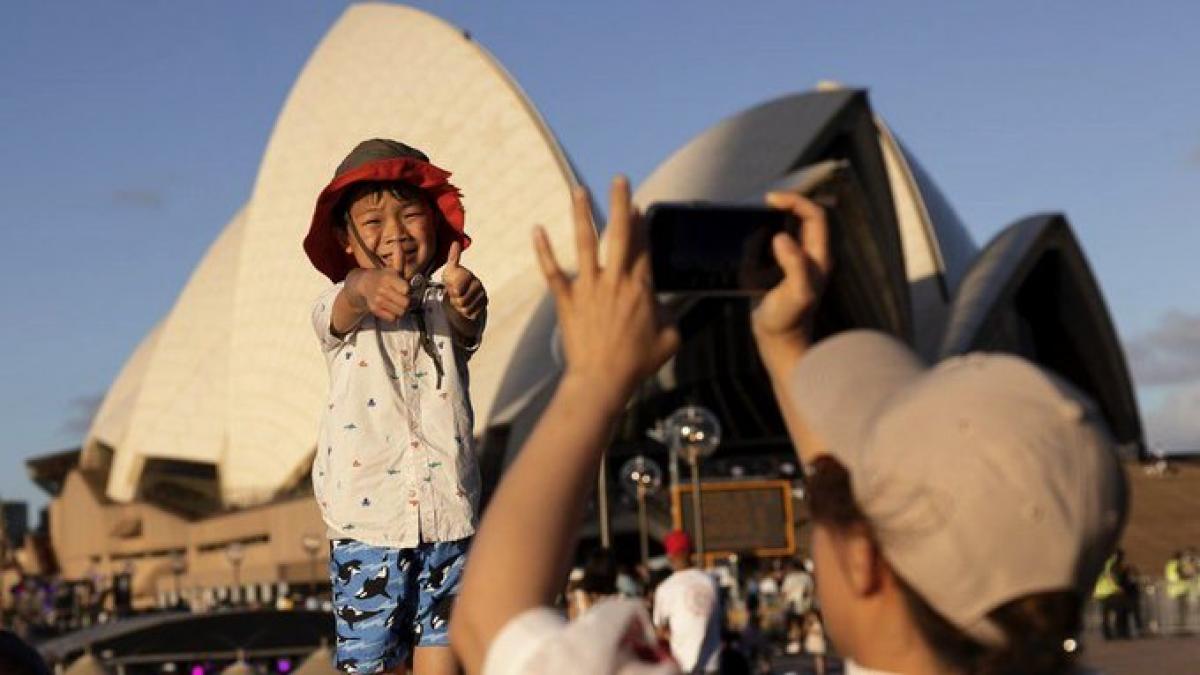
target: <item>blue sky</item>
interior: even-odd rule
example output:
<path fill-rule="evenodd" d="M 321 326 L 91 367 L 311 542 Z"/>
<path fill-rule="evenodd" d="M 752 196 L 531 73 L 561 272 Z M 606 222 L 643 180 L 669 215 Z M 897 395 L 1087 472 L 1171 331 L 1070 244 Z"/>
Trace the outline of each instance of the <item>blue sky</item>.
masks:
<path fill-rule="evenodd" d="M 618 170 L 638 181 L 694 134 L 745 107 L 831 79 L 869 88 L 874 105 L 933 175 L 980 243 L 1017 218 L 1036 211 L 1065 210 L 1091 260 L 1132 360 L 1151 439 L 1173 447 L 1200 446 L 1200 300 L 1196 299 L 1200 201 L 1200 39 L 1200 7 L 1192 3 L 1023 3 L 757 2 L 423 2 L 414 4 L 468 30 L 507 67 L 547 119 L 588 183 L 600 187 Z M 88 414 L 141 337 L 168 309 L 204 250 L 250 193 L 262 151 L 287 92 L 318 40 L 344 9 L 345 3 L 266 0 L 55 2 L 8 2 L 0 33 L 0 282 L 5 288 L 1 329 L 8 353 L 0 372 L 0 496 L 45 501 L 25 477 L 23 458 L 79 444 Z"/>

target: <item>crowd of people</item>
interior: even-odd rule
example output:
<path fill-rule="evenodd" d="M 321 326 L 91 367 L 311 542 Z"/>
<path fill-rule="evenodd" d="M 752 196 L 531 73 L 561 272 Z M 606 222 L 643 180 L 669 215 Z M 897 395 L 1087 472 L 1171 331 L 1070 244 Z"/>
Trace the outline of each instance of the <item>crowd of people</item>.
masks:
<path fill-rule="evenodd" d="M 1099 611 L 1101 632 L 1105 640 L 1138 638 L 1153 634 L 1176 634 L 1193 632 L 1200 628 L 1200 557 L 1193 547 L 1174 551 L 1164 565 L 1162 578 L 1147 578 L 1127 559 L 1123 550 L 1119 549 L 1107 560 L 1093 591 L 1093 598 Z"/>
<path fill-rule="evenodd" d="M 812 672 L 824 673 L 827 648 L 816 600 L 812 571 L 799 561 L 775 559 L 760 562 L 751 556 L 735 556 L 702 570 L 694 559 L 690 537 L 683 531 L 674 531 L 665 536 L 662 566 L 620 565 L 612 551 L 601 548 L 591 551 L 583 565 L 572 570 L 559 605 L 568 619 L 578 619 L 598 603 L 619 597 L 641 602 L 653 622 L 655 635 L 685 672 L 773 673 L 772 664 L 778 657 L 809 658 Z"/>

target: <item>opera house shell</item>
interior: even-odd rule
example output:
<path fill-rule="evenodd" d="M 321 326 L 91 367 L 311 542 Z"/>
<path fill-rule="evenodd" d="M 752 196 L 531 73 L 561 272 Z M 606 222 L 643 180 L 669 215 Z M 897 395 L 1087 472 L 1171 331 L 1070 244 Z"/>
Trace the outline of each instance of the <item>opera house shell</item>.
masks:
<path fill-rule="evenodd" d="M 316 196 L 346 152 L 365 137 L 395 137 L 426 151 L 463 191 L 473 245 L 462 260 L 485 281 L 492 299 L 485 343 L 471 362 L 471 391 L 485 479 L 493 482 L 540 412 L 559 372 L 551 309 L 528 242 L 531 224 L 545 225 L 558 252 L 572 252 L 569 189 L 579 179 L 546 124 L 503 67 L 459 29 L 409 7 L 370 4 L 351 6 L 321 42 L 291 90 L 268 143 L 251 196 L 212 244 L 171 310 L 137 347 L 109 391 L 76 460 L 29 462 L 32 473 L 57 494 L 50 512 L 52 543 L 65 578 L 132 567 L 140 596 L 161 596 L 171 588 L 171 560 L 186 561 L 185 589 L 229 585 L 225 548 L 235 541 L 246 548 L 240 579 L 247 587 L 321 579 L 300 541 L 324 531 L 307 487 L 327 375 L 308 318 L 312 300 L 328 282 L 311 268 L 300 247 Z M 818 324 L 823 332 L 868 325 L 900 335 L 929 359 L 979 348 L 1016 351 L 1054 368 L 1096 397 L 1120 441 L 1138 454 L 1142 435 L 1126 365 L 1098 288 L 1064 218 L 1046 214 L 1021 220 L 978 249 L 928 177 L 872 111 L 864 91 L 827 87 L 769 102 L 721 122 L 666 159 L 635 193 L 640 205 L 660 200 L 757 200 L 766 188 L 800 180 L 815 165 L 837 163 L 837 178 L 822 184 L 838 225 L 839 265 Z M 672 298 L 687 337 L 682 351 L 635 399 L 612 454 L 648 453 L 643 431 L 682 402 L 699 402 L 715 410 L 728 431 L 705 475 L 722 476 L 740 462 L 752 475 L 785 475 L 788 446 L 737 300 Z"/>

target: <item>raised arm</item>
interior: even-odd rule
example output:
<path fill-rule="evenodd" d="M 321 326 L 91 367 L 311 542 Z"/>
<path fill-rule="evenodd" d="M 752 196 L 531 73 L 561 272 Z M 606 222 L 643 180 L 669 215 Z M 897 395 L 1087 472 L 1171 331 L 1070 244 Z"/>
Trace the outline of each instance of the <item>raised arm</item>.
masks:
<path fill-rule="evenodd" d="M 448 310 L 446 315 L 457 340 L 460 345 L 474 345 L 478 343 L 486 318 L 486 310 L 488 298 L 485 288 L 472 271 L 460 264 L 461 245 L 455 241 L 451 246 L 446 264 L 443 269 L 442 281 L 446 288 L 444 302 Z"/>
<path fill-rule="evenodd" d="M 475 539 L 451 626 L 452 644 L 468 673 L 479 673 L 489 645 L 507 622 L 526 610 L 550 604 L 562 584 L 586 500 L 591 491 L 598 465 L 616 422 L 636 384 L 657 370 L 676 349 L 680 340 L 674 328 L 663 324 L 650 284 L 649 263 L 638 215 L 631 207 L 627 180 L 620 176 L 612 183 L 606 264 L 598 263 L 596 238 L 587 193 L 578 187 L 573 195 L 579 272 L 572 281 L 562 271 L 542 229 L 535 231 L 534 244 L 541 268 L 554 299 L 567 364 L 553 399 L 498 488 Z"/>
<path fill-rule="evenodd" d="M 790 379 L 792 372 L 811 344 L 815 313 L 833 263 L 829 248 L 828 226 L 822 207 L 795 193 L 769 193 L 767 203 L 773 207 L 792 211 L 800 222 L 800 241 L 786 234 L 778 234 L 772 242 L 774 254 L 784 273 L 784 279 L 764 296 L 752 313 L 752 328 L 760 354 L 771 380 L 773 389 L 790 436 L 801 460 L 809 462 L 820 449 L 792 401 Z"/>

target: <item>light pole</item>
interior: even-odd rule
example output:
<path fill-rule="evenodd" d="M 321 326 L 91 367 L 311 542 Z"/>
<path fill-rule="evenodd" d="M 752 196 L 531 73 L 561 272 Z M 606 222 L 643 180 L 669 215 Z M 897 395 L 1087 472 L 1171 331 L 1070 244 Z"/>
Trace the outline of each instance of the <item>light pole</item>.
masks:
<path fill-rule="evenodd" d="M 620 474 L 623 480 L 623 486 L 627 491 L 631 491 L 637 500 L 638 508 L 638 523 L 640 542 L 641 558 L 643 565 L 648 565 L 649 552 L 648 541 L 648 526 L 645 500 L 647 496 L 654 493 L 662 486 L 662 471 L 656 462 L 642 455 L 638 455 L 626 461 L 621 467 Z"/>
<path fill-rule="evenodd" d="M 318 580 L 316 557 L 319 550 L 322 544 L 322 538 L 312 533 L 305 533 L 301 538 L 301 545 L 309 557 L 310 569 L 310 597 L 317 597 Z"/>
<path fill-rule="evenodd" d="M 182 550 L 178 550 L 172 553 L 171 560 L 171 568 L 174 580 L 174 585 L 175 605 L 180 606 L 182 602 L 181 587 L 181 576 L 186 571 L 187 563 L 185 554 Z"/>
<path fill-rule="evenodd" d="M 607 479 L 607 450 L 601 457 L 599 470 L 597 476 L 596 496 L 597 500 L 597 510 L 601 547 L 606 550 L 611 548 L 611 539 Z"/>
<path fill-rule="evenodd" d="M 226 546 L 225 554 L 233 569 L 234 588 L 231 597 L 231 604 L 237 604 L 241 596 L 241 589 L 240 566 L 243 562 L 245 553 L 243 545 L 239 542 L 232 542 Z"/>
<path fill-rule="evenodd" d="M 720 424 L 714 413 L 706 408 L 694 405 L 689 405 L 677 410 L 669 416 L 664 425 L 670 446 L 678 452 L 682 453 L 691 466 L 692 499 L 693 507 L 693 529 L 699 565 L 703 566 L 705 549 L 702 514 L 702 495 L 699 473 L 700 462 L 714 452 L 719 445 L 721 436 Z"/>

